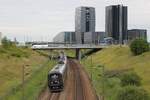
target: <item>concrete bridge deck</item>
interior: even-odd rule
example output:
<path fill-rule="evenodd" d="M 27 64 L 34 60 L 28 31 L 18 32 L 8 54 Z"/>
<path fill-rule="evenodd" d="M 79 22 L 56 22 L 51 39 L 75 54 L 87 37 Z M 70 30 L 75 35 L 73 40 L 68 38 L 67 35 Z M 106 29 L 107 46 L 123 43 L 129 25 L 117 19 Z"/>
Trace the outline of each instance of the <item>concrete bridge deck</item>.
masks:
<path fill-rule="evenodd" d="M 31 48 L 34 50 L 45 50 L 58 49 L 101 49 L 106 48 L 110 45 L 92 45 L 82 44 L 84 45 L 78 44 L 80 45 L 76 44 L 77 45 L 73 44 L 75 45 L 70 45 L 66 44 L 68 45 L 33 45 Z"/>

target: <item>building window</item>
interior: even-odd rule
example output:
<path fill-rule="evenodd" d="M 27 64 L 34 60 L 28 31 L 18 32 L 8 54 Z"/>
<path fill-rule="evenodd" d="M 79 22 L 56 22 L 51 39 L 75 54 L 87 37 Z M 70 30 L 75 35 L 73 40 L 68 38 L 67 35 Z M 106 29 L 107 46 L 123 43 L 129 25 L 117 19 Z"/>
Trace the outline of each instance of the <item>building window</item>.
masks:
<path fill-rule="evenodd" d="M 88 8 L 86 8 L 86 32 L 89 32 L 90 30 L 90 9 Z"/>

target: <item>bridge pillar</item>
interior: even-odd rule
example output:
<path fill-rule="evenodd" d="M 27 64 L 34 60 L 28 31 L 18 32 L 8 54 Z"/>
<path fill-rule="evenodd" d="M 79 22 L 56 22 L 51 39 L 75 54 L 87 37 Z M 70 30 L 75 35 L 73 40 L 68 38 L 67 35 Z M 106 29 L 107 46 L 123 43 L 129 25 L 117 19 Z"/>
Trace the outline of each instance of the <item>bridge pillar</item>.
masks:
<path fill-rule="evenodd" d="M 76 51 L 76 59 L 81 60 L 81 53 L 79 48 L 77 48 Z"/>

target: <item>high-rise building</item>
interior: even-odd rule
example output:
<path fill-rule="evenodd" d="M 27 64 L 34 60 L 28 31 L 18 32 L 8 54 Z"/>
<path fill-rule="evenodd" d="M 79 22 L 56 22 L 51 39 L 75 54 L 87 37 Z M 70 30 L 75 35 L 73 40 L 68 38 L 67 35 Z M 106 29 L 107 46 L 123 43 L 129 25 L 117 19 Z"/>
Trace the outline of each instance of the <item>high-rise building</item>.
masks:
<path fill-rule="evenodd" d="M 128 13 L 127 6 L 119 5 L 110 5 L 112 6 L 107 6 L 106 8 L 105 23 L 105 31 L 108 37 L 112 37 L 114 40 L 114 42 L 118 43 L 122 43 L 121 44 L 125 42 L 126 40 L 127 42 L 127 35 L 128 19 Z"/>
<path fill-rule="evenodd" d="M 56 35 L 53 39 L 53 42 L 64 43 L 75 43 L 76 39 L 75 38 L 75 32 L 65 31 L 66 32 L 61 32 Z"/>
<path fill-rule="evenodd" d="M 91 7 L 78 7 L 77 9 L 76 7 L 75 16 L 75 27 L 76 37 L 77 43 L 83 43 L 84 39 L 83 36 L 84 38 L 84 32 L 95 32 L 95 8 Z"/>
<path fill-rule="evenodd" d="M 147 40 L 147 30 L 145 29 L 130 29 L 132 30 L 128 30 L 128 40 L 129 42 L 135 39 L 143 39 Z"/>

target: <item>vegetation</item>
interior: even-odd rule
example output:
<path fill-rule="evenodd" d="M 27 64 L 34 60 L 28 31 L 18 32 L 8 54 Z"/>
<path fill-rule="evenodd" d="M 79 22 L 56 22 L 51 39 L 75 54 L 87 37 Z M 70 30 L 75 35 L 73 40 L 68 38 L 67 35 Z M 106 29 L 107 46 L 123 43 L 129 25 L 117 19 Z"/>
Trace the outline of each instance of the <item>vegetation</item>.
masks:
<path fill-rule="evenodd" d="M 21 86 L 22 80 L 22 69 L 24 65 L 25 67 L 25 80 L 27 80 L 32 77 L 34 72 L 40 68 L 41 68 L 40 66 L 46 62 L 47 62 L 47 58 L 43 56 L 42 56 L 38 53 L 27 48 L 20 48 L 12 45 L 7 47 L 1 46 L 0 47 L 0 81 L 1 85 L 0 92 L 0 98 L 3 97 L 8 94 L 12 93 L 12 90 L 16 89 L 20 84 Z"/>
<path fill-rule="evenodd" d="M 71 57 L 75 57 L 75 50 L 65 50 L 65 52 L 67 55 L 67 56 Z"/>
<path fill-rule="evenodd" d="M 102 83 L 104 82 L 105 98 L 107 100 L 116 100 L 116 98 L 118 91 L 122 88 L 121 81 L 122 80 L 120 80 L 123 73 L 134 72 L 139 76 L 140 76 L 141 79 L 139 87 L 142 88 L 148 92 L 149 95 L 150 93 L 150 86 L 149 84 L 150 80 L 149 75 L 150 77 L 150 63 L 148 59 L 150 59 L 150 52 L 146 52 L 142 54 L 137 56 L 133 56 L 131 51 L 129 47 L 125 46 L 119 47 L 121 46 L 114 46 L 107 48 L 100 51 L 82 59 L 81 63 L 86 66 L 85 67 L 85 68 L 89 74 L 90 78 L 91 77 L 93 85 L 98 95 L 102 95 L 103 84 Z M 105 66 L 104 70 L 105 76 L 105 81 L 103 81 L 102 75 L 103 71 L 102 72 L 102 67 L 98 67 L 98 65 L 103 65 Z"/>
<path fill-rule="evenodd" d="M 46 62 L 42 67 L 41 65 L 41 68 L 37 70 L 37 71 L 33 73 L 31 78 L 25 82 L 24 87 L 24 99 L 27 100 L 35 100 L 37 99 L 40 92 L 45 86 L 47 82 L 47 75 L 49 70 L 54 66 L 55 62 L 53 61 L 50 62 L 50 60 L 47 64 Z M 13 91 L 12 92 L 10 95 L 5 98 L 5 100 L 21 100 L 23 97 L 22 93 L 23 93 L 22 87 L 18 87 L 18 89 Z"/>
<path fill-rule="evenodd" d="M 8 39 L 6 38 L 8 37 L 4 37 L 2 40 L 2 43 L 3 47 L 9 47 L 13 45 L 13 43 Z"/>
<path fill-rule="evenodd" d="M 133 54 L 135 55 L 139 55 L 145 52 L 149 51 L 149 44 L 146 40 L 140 39 L 136 39 L 130 44 L 130 48 Z"/>
<path fill-rule="evenodd" d="M 116 99 L 117 100 L 149 100 L 149 96 L 145 90 L 134 86 L 126 86 L 128 87 L 123 87 L 118 93 Z"/>
<path fill-rule="evenodd" d="M 121 85 L 124 86 L 132 85 L 139 86 L 141 85 L 141 79 L 135 72 L 131 72 L 129 73 L 125 73 L 120 77 L 121 81 Z"/>

